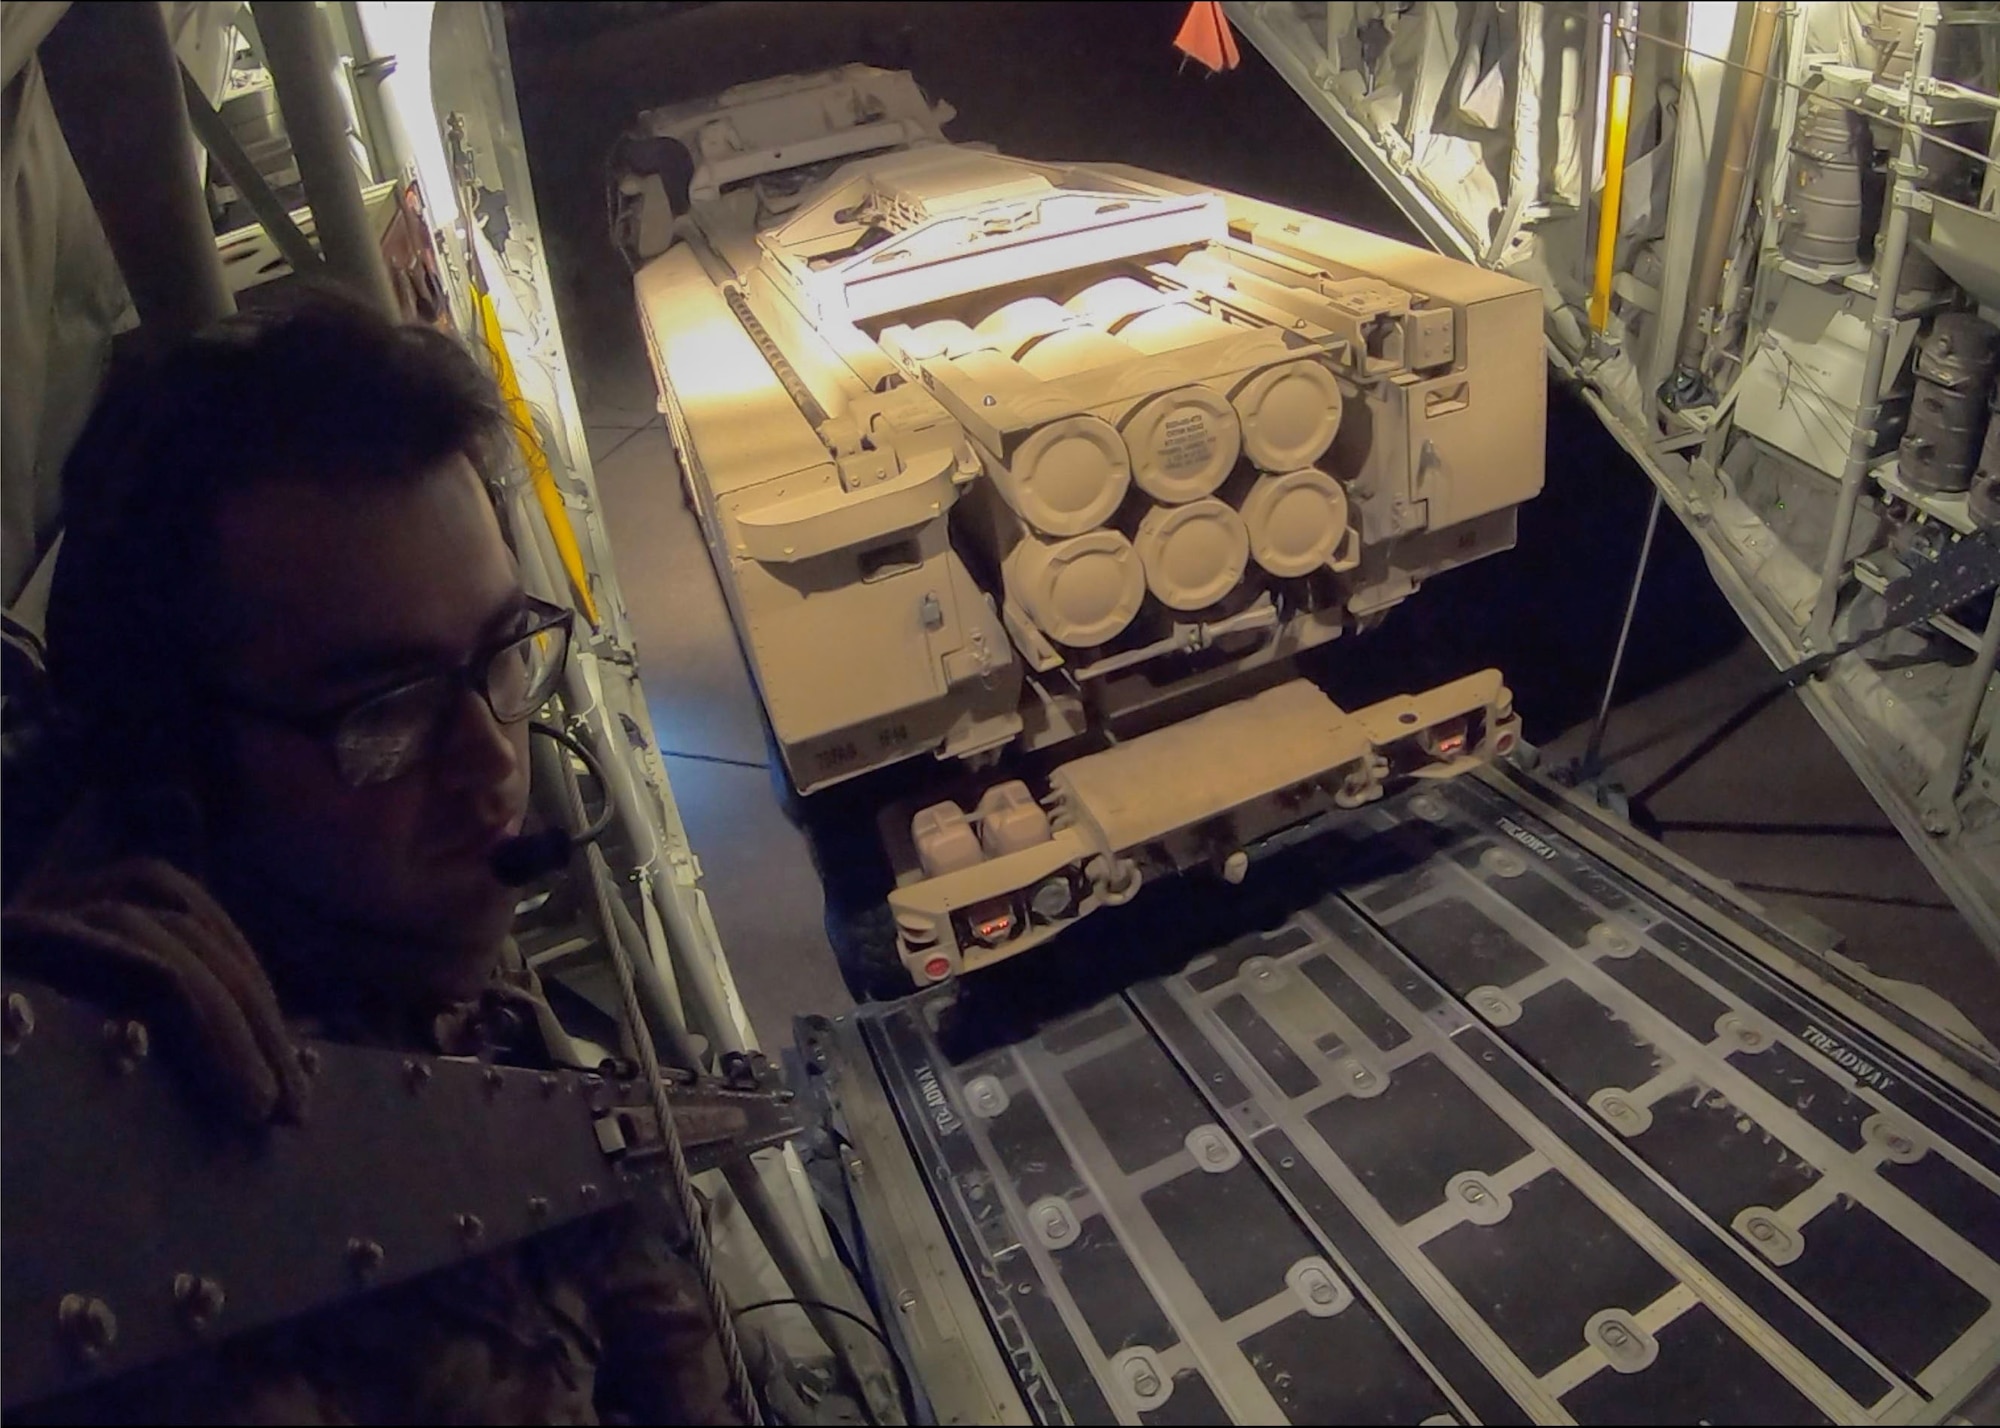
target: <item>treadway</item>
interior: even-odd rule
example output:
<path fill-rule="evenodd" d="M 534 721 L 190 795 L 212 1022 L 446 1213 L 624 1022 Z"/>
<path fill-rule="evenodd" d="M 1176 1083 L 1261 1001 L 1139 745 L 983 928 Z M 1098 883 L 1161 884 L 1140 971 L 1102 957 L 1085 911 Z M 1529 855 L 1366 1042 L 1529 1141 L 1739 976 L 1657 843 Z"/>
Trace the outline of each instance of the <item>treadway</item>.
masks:
<path fill-rule="evenodd" d="M 1103 958 L 1116 990 L 1062 1006 L 1080 979 L 1024 970 L 1011 991 L 919 996 L 822 1027 L 847 1109 L 885 1089 L 900 1137 L 850 1114 L 849 1188 L 865 1226 L 881 1185 L 913 1167 L 929 1193 L 899 1204 L 896 1264 L 869 1259 L 926 1383 L 940 1382 L 939 1357 L 986 1360 L 988 1403 L 1042 1422 L 1918 1422 L 1981 1412 L 2000 1358 L 2000 1106 L 1990 1068 L 1782 941 L 1782 934 L 1621 825 L 1587 815 L 1526 774 L 1500 772 L 1409 791 L 1269 861 L 1246 888 L 1237 935 L 1210 937 L 1220 890 L 1194 891 L 1166 913 L 1094 929 L 1099 941 L 1036 955 Z M 966 1283 L 907 1269 L 924 1235 L 911 1201 L 925 1199 Z M 968 1287 L 993 1344 L 965 1346 L 966 1328 L 925 1333 Z M 1123 986 L 1115 965 L 1152 958 L 1155 973 Z"/>

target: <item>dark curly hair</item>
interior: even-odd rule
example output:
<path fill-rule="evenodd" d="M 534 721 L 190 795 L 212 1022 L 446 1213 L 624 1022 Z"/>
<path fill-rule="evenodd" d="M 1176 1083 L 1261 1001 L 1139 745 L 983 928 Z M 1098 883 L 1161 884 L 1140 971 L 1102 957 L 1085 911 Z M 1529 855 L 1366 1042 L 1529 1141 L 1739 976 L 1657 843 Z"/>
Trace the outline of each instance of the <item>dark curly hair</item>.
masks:
<path fill-rule="evenodd" d="M 90 781 L 120 789 L 166 784 L 206 792 L 199 688 L 228 654 L 232 620 L 215 547 L 216 511 L 231 495 L 276 480 L 310 480 L 345 486 L 412 482 L 455 454 L 465 454 L 491 485 L 498 477 L 511 428 L 496 388 L 463 347 L 440 331 L 397 323 L 337 295 L 318 291 L 288 308 L 232 316 L 163 355 L 115 373 L 67 460 L 62 477 L 66 526 L 51 593 L 47 627 L 49 664 L 57 696 Z"/>

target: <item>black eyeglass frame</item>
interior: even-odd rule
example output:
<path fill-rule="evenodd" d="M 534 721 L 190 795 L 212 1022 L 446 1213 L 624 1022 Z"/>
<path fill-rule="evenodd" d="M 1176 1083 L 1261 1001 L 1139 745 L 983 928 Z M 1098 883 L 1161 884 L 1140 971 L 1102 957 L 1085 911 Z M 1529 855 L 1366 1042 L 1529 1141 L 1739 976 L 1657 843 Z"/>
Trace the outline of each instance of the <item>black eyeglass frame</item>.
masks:
<path fill-rule="evenodd" d="M 453 713 L 451 700 L 440 700 L 434 728 L 427 730 L 408 766 L 385 778 L 354 781 L 341 764 L 339 732 L 353 717 L 382 702 L 407 696 L 412 690 L 441 682 L 477 696 L 498 724 L 505 726 L 526 721 L 552 696 L 566 666 L 572 640 L 575 611 L 529 595 L 525 609 L 538 618 L 529 627 L 483 642 L 463 664 L 367 693 L 327 709 L 309 712 L 286 708 L 249 696 L 239 689 L 220 687 L 212 693 L 229 710 L 324 742 L 345 782 L 357 787 L 394 780 L 420 765 L 437 746 Z M 517 715 L 503 716 L 494 704 L 491 689 L 492 672 L 499 659 L 510 650 L 553 629 L 562 631 L 562 648 L 545 675 L 546 685 Z"/>

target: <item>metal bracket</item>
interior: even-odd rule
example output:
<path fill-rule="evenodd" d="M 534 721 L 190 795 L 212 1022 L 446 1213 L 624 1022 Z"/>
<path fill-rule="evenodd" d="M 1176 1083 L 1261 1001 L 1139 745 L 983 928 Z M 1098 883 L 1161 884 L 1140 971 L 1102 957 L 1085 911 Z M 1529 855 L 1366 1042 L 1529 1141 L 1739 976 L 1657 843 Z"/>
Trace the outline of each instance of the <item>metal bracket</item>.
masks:
<path fill-rule="evenodd" d="M 1983 533 L 1954 540 L 1943 546 L 1931 561 L 1911 560 L 1906 576 L 1891 582 L 1884 593 L 1884 628 L 1900 627 L 1946 611 L 2000 585 L 2000 546 L 1991 535 Z"/>
<path fill-rule="evenodd" d="M 1898 175 L 1898 182 L 1894 185 L 1891 197 L 1892 204 L 1926 214 L 1933 212 L 1934 206 L 1932 195 L 1927 191 L 1917 188 L 1911 180 L 1922 176 L 1924 172 L 1921 166 L 1915 166 L 1915 171 L 1911 172 L 1912 167 L 1892 159 L 1889 168 Z"/>
<path fill-rule="evenodd" d="M 7 1073 L 0 1080 L 0 1158 L 6 1166 L 8 1249 L 0 1268 L 0 1402 L 8 1412 L 499 1249 L 644 1196 L 672 1216 L 670 1199 L 652 1193 L 670 1171 L 648 1089 L 628 1065 L 542 1070 L 320 1042 L 299 1048 L 313 1085 L 307 1122 L 252 1135 L 216 1124 L 156 1052 L 147 1027 L 12 978 L 5 984 Z M 763 1067 L 746 1066 L 735 1084 L 683 1075 L 668 1091 L 690 1170 L 699 1173 L 787 1140 L 799 1130 L 790 1096 Z"/>

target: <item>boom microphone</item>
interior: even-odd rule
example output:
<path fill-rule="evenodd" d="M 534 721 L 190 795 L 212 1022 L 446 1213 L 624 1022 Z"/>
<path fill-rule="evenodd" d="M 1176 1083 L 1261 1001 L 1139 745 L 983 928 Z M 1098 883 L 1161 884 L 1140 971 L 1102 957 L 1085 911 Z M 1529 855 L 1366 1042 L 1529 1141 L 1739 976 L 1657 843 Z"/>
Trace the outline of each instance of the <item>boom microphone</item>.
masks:
<path fill-rule="evenodd" d="M 553 725 L 537 722 L 530 724 L 531 732 L 556 741 L 583 763 L 600 788 L 604 803 L 597 817 L 580 833 L 557 827 L 504 839 L 491 853 L 488 864 L 496 879 L 505 886 L 519 888 L 564 866 L 576 848 L 596 841 L 608 828 L 613 811 L 609 785 L 598 759 L 583 743 Z"/>

